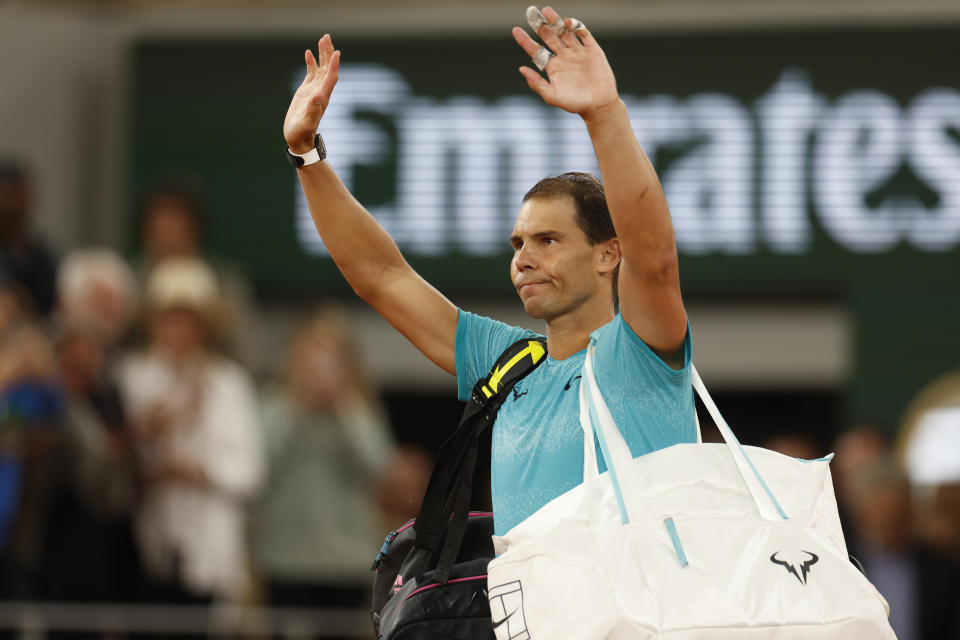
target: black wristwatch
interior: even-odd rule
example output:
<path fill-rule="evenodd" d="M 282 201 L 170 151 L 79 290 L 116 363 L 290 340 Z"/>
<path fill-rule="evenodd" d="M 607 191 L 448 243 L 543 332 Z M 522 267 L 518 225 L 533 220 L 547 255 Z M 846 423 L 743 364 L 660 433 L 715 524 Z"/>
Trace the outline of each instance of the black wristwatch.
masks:
<path fill-rule="evenodd" d="M 288 160 L 294 167 L 298 168 L 311 165 L 326 159 L 326 150 L 322 138 L 318 132 L 315 137 L 315 148 L 304 154 L 297 154 L 292 152 L 288 147 L 286 151 L 286 155 Z"/>

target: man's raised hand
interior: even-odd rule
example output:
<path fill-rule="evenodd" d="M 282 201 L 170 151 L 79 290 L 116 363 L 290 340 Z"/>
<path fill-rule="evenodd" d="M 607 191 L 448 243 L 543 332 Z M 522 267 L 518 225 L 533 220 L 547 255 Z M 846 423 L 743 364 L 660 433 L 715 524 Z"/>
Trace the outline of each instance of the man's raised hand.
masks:
<path fill-rule="evenodd" d="M 314 148 L 314 140 L 318 125 L 330 99 L 331 94 L 338 78 L 340 51 L 334 49 L 328 33 L 320 39 L 316 59 L 310 50 L 305 51 L 306 76 L 294 95 L 287 112 L 283 128 L 284 136 L 292 152 L 302 154 Z"/>
<path fill-rule="evenodd" d="M 587 118 L 616 103 L 619 99 L 613 72 L 602 50 L 587 29 L 570 18 L 562 19 L 557 12 L 550 7 L 544 7 L 542 14 L 545 21 L 537 30 L 537 34 L 554 55 L 549 58 L 545 69 L 548 81 L 531 67 L 521 67 L 520 71 L 529 85 L 546 103 Z M 514 27 L 513 34 L 516 41 L 532 59 L 541 48 L 521 27 Z M 558 23 L 561 19 L 566 28 L 557 36 Z M 581 27 L 573 30 L 574 25 Z"/>

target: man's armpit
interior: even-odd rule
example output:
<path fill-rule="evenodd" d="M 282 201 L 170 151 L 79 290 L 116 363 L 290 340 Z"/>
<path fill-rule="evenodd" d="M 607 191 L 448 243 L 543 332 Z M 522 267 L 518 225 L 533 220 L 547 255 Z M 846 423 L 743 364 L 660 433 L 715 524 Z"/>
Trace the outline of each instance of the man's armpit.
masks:
<path fill-rule="evenodd" d="M 647 345 L 653 353 L 672 369 L 677 370 L 683 369 L 685 361 L 686 340 L 684 340 L 678 348 L 669 352 L 664 352 L 653 348 Z"/>

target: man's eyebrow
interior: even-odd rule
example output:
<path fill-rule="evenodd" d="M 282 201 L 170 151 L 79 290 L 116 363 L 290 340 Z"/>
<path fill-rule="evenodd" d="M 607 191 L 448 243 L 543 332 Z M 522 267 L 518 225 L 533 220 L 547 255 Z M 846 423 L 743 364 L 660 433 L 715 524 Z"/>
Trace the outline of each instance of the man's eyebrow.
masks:
<path fill-rule="evenodd" d="M 561 232 L 552 230 L 545 230 L 547 231 L 542 231 L 531 234 L 531 238 L 537 239 L 545 237 L 562 237 L 563 235 Z M 521 240 L 521 236 L 514 234 L 510 238 L 511 244 Z"/>

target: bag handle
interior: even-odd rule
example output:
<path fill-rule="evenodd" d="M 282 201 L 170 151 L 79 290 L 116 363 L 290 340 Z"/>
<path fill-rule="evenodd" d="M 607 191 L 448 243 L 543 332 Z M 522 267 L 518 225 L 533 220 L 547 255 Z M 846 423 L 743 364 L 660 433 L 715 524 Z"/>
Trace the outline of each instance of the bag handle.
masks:
<path fill-rule="evenodd" d="M 624 523 L 631 521 L 630 504 L 636 509 L 637 502 L 623 499 L 622 482 L 625 478 L 631 487 L 632 456 L 617 426 L 601 393 L 595 377 L 593 365 L 593 344 L 588 347 L 583 369 L 581 400 L 587 399 L 587 412 L 581 411 L 581 424 L 586 436 L 589 430 L 591 443 L 594 432 L 601 445 L 601 450 L 610 473 L 610 477 Z M 693 387 L 700 396 L 721 433 L 728 449 L 762 517 L 767 520 L 787 519 L 787 516 L 715 405 L 695 368 L 691 365 Z M 638 514 L 634 513 L 632 520 L 637 521 Z M 586 423 L 584 417 L 590 417 Z"/>
<path fill-rule="evenodd" d="M 584 456 L 583 482 L 585 483 L 600 476 L 596 454 L 596 448 L 594 444 L 594 433 L 589 412 L 589 400 L 587 396 L 587 386 L 583 381 L 582 375 L 579 387 L 580 424 L 583 432 Z"/>
<path fill-rule="evenodd" d="M 770 489 L 721 414 L 706 388 L 696 368 L 691 363 L 691 374 L 694 388 L 700 397 L 720 432 L 737 466 L 741 476 L 746 484 L 763 518 L 767 520 L 789 519 Z"/>
<path fill-rule="evenodd" d="M 642 521 L 640 514 L 636 511 L 639 507 L 637 501 L 625 500 L 621 486 L 636 486 L 632 471 L 633 457 L 613 418 L 596 382 L 593 365 L 593 346 L 592 341 L 588 346 L 584 362 L 581 383 L 581 402 L 586 399 L 588 421 L 581 423 L 591 445 L 595 436 L 606 464 L 608 472 L 615 495 L 623 524 Z"/>

